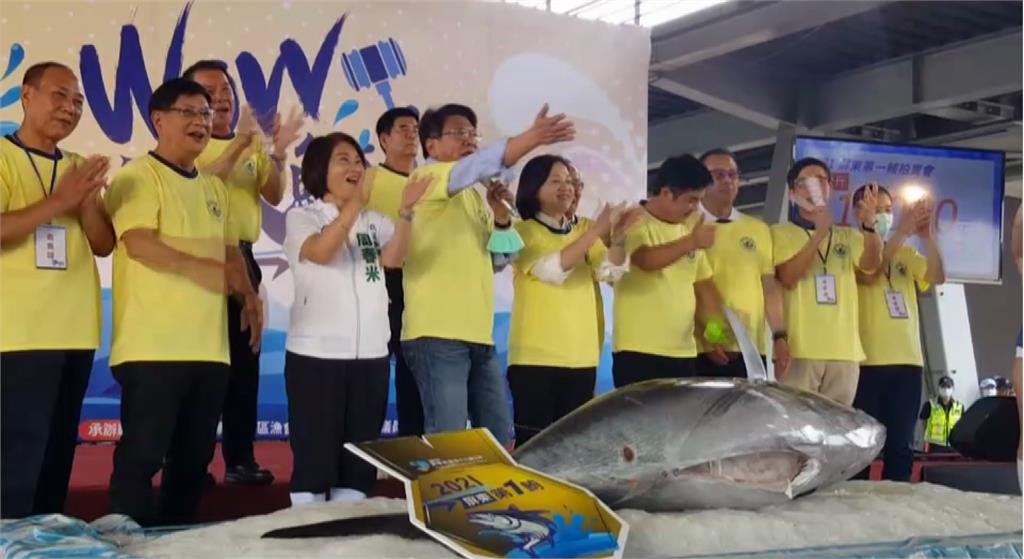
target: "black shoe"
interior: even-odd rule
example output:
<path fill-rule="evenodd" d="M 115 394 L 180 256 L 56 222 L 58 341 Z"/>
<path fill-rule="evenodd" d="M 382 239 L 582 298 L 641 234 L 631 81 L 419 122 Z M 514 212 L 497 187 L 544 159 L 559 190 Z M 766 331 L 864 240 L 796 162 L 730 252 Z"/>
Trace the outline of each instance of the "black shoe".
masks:
<path fill-rule="evenodd" d="M 259 467 L 255 462 L 251 464 L 235 466 L 226 469 L 224 480 L 226 484 L 241 485 L 270 485 L 274 480 L 274 476 L 270 471 Z"/>

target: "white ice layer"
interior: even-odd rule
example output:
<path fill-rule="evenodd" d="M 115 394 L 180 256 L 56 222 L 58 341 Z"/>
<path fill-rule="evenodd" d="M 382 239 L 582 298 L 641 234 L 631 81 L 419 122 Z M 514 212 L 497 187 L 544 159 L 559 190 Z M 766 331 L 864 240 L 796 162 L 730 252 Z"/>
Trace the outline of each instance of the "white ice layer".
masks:
<path fill-rule="evenodd" d="M 896 541 L 918 536 L 946 536 L 1009 532 L 1022 529 L 1022 498 L 978 493 L 969 493 L 929 484 L 907 484 L 884 482 L 848 482 L 786 504 L 757 511 L 710 510 L 685 513 L 649 513 L 633 510 L 619 511 L 631 525 L 626 557 L 661 557 Z M 404 500 L 372 499 L 360 502 L 315 504 L 177 533 L 127 547 L 126 552 L 147 557 L 227 558 L 232 557 L 295 557 L 316 558 L 339 557 L 442 557 L 451 555 L 444 547 L 431 541 L 402 539 L 394 536 L 292 540 L 262 540 L 259 536 L 269 530 L 354 516 L 406 512 Z"/>

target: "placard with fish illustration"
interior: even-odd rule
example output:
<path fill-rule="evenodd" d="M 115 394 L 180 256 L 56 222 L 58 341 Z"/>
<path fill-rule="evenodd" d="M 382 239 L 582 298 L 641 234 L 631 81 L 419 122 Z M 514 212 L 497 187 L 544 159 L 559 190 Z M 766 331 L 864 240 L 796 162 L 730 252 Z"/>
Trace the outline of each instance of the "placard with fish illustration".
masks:
<path fill-rule="evenodd" d="M 404 482 L 409 506 L 410 522 L 434 538 L 465 557 L 621 557 L 629 526 L 589 491 L 518 465 L 485 428 L 464 431 L 346 444 L 346 448 Z"/>

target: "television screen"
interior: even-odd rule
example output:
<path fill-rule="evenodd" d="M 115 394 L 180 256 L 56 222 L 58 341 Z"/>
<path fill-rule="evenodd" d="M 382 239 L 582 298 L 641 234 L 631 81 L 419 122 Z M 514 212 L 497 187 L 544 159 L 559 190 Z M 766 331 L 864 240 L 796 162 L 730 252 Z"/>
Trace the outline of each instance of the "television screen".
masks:
<path fill-rule="evenodd" d="M 851 200 L 854 192 L 862 185 L 874 182 L 886 187 L 894 196 L 895 223 L 899 222 L 900 213 L 907 202 L 924 192 L 931 198 L 934 206 L 933 228 L 943 256 L 948 280 L 962 282 L 998 282 L 1001 277 L 1001 244 L 1004 186 L 1004 153 L 992 151 L 888 144 L 808 137 L 797 137 L 794 150 L 795 159 L 814 157 L 828 163 L 833 175 L 833 190 L 829 202 L 836 224 L 857 226 Z M 920 239 L 913 237 L 907 243 L 923 251 Z"/>

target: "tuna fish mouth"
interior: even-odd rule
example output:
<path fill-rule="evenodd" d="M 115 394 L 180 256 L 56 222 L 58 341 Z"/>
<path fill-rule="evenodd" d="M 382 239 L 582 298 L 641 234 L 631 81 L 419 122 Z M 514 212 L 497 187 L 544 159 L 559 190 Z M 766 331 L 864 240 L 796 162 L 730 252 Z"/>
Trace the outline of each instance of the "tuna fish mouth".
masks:
<path fill-rule="evenodd" d="M 705 462 L 684 468 L 673 470 L 673 477 L 697 479 L 774 492 L 785 493 L 791 497 L 795 487 L 800 487 L 818 472 L 819 464 L 802 453 L 791 451 L 770 451 L 745 454 Z"/>

